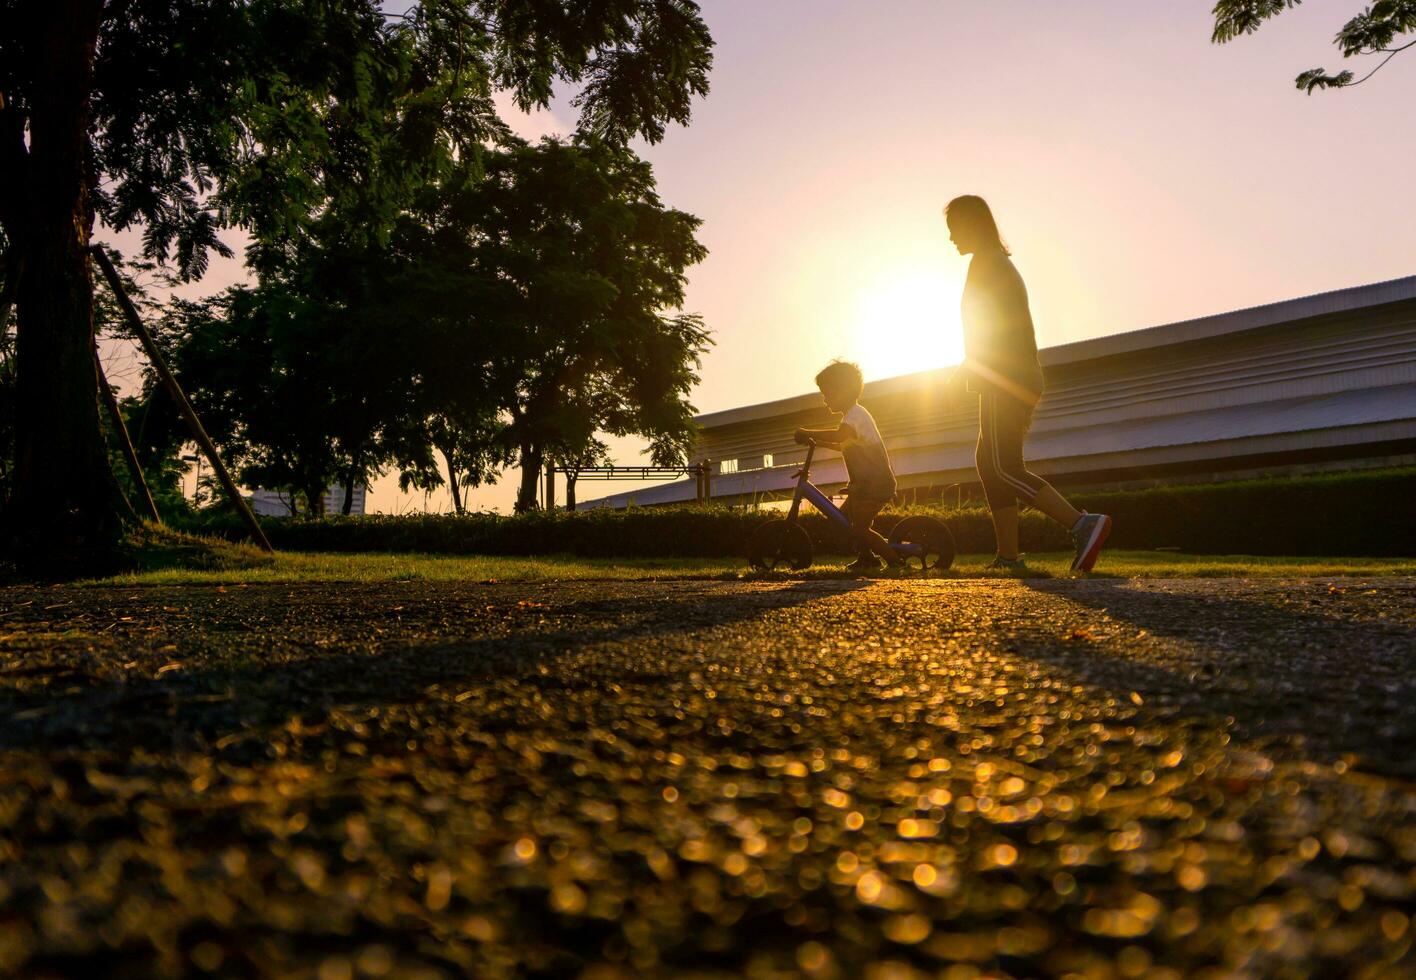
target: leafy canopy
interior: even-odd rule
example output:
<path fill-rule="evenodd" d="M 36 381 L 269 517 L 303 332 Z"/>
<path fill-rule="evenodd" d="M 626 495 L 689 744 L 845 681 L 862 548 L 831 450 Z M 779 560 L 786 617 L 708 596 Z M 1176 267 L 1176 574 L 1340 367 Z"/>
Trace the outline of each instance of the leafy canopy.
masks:
<path fill-rule="evenodd" d="M 1416 39 L 1399 44 L 1399 39 L 1416 32 L 1416 0 L 1377 0 L 1343 25 L 1334 40 L 1344 58 L 1385 55 L 1371 70 L 1358 79 L 1350 69 L 1333 74 L 1322 68 L 1315 68 L 1300 73 L 1295 80 L 1295 86 L 1309 94 L 1318 89 L 1350 87 L 1364 82 L 1388 63 L 1395 55 L 1416 45 Z M 1211 40 L 1215 43 L 1226 43 L 1243 35 L 1255 33 L 1265 21 L 1300 4 L 1302 0 L 1218 0 L 1213 10 L 1215 21 Z"/>
<path fill-rule="evenodd" d="M 216 231 L 234 224 L 254 233 L 256 266 L 302 236 L 312 217 L 334 207 L 358 211 L 370 237 L 386 235 L 404 194 L 471 161 L 506 132 L 493 107 L 492 90 L 508 87 L 521 107 L 546 106 L 558 80 L 580 85 L 581 127 L 601 138 L 659 140 L 668 122 L 687 123 L 692 99 L 707 92 L 712 43 L 695 3 L 682 0 L 425 0 L 394 16 L 375 0 L 312 4 L 298 0 L 121 0 L 105 5 L 98 35 L 88 128 L 93 162 L 92 197 L 97 216 L 113 228 L 142 227 L 148 255 L 173 262 L 185 278 L 201 277 L 210 251 L 228 254 Z M 8 196 L 24 192 L 30 120 L 45 96 L 40 83 L 46 32 L 31 0 L 0 0 L 0 145 L 0 223 L 16 237 L 21 209 Z"/>
<path fill-rule="evenodd" d="M 623 146 L 585 138 L 569 144 L 546 139 L 537 145 L 514 147 L 488 161 L 486 178 L 448 202 L 445 220 L 462 232 L 462 243 L 444 255 L 500 289 L 495 300 L 467 313 L 469 319 L 489 318 L 504 339 L 489 349 L 488 385 L 509 420 L 504 436 L 527 466 L 538 466 L 545 455 L 566 462 L 597 455 L 595 433 L 648 437 L 656 463 L 682 462 L 693 439 L 692 407 L 686 400 L 708 337 L 698 316 L 676 312 L 684 300 L 685 270 L 707 254 L 695 236 L 699 219 L 661 204 L 650 166 Z"/>

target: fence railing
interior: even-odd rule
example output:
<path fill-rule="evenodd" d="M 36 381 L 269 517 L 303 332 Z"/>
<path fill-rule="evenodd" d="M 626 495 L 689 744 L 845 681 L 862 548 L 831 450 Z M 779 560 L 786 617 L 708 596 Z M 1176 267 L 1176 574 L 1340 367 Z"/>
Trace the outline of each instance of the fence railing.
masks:
<path fill-rule="evenodd" d="M 705 502 L 711 499 L 712 470 L 710 461 L 705 460 L 679 466 L 628 466 L 610 465 L 575 467 L 557 467 L 548 463 L 544 473 L 542 487 L 542 504 L 548 510 L 555 506 L 557 473 L 564 475 L 567 483 L 567 509 L 575 510 L 574 486 L 581 480 L 612 481 L 627 480 L 660 481 L 686 476 L 695 478 L 695 502 Z"/>

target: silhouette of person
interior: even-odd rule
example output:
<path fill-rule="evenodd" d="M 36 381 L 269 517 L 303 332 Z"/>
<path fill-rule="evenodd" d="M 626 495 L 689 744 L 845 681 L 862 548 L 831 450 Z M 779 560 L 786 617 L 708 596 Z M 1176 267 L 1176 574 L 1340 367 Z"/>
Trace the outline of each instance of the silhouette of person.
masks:
<path fill-rule="evenodd" d="M 1044 386 L 1026 288 L 1002 239 L 990 207 L 980 196 L 967 195 L 954 198 L 944 210 L 950 237 L 961 255 L 972 255 L 962 298 L 965 360 L 951 380 L 951 386 L 961 381 L 978 396 L 980 429 L 975 462 L 995 527 L 997 554 L 989 569 L 1025 571 L 1018 540 L 1018 501 L 1023 501 L 1070 529 L 1076 551 L 1071 569 L 1089 572 L 1111 529 L 1111 517 L 1076 510 L 1055 488 L 1026 468 L 1022 448 Z"/>

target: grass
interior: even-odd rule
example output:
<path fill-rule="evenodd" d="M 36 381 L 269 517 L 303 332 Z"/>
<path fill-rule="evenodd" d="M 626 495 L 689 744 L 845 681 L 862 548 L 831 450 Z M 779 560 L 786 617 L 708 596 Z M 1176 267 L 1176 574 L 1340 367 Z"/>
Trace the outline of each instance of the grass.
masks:
<path fill-rule="evenodd" d="M 278 552 L 268 564 L 254 567 L 218 569 L 167 568 L 132 572 L 90 581 L 82 584 L 238 584 L 307 582 L 506 581 L 685 578 L 717 577 L 743 571 L 747 562 L 709 559 L 592 559 L 567 556 L 541 557 L 518 557 L 392 553 L 322 553 Z"/>
<path fill-rule="evenodd" d="M 644 559 L 592 559 L 567 556 L 513 557 L 379 553 L 316 553 L 282 552 L 267 560 L 240 562 L 228 567 L 150 567 L 83 583 L 90 585 L 138 585 L 464 581 L 531 582 L 556 580 L 765 579 L 828 578 L 845 577 L 846 558 L 829 555 L 805 571 L 756 576 L 744 560 L 680 558 Z M 1416 559 L 1271 557 L 1188 555 L 1168 552 L 1107 550 L 1092 577 L 1149 578 L 1196 577 L 1303 577 L 1416 575 Z M 1068 577 L 1069 553 L 1054 552 L 1028 555 L 1029 566 L 1037 577 Z M 1011 577 L 982 570 L 992 555 L 965 555 L 958 558 L 945 577 Z"/>

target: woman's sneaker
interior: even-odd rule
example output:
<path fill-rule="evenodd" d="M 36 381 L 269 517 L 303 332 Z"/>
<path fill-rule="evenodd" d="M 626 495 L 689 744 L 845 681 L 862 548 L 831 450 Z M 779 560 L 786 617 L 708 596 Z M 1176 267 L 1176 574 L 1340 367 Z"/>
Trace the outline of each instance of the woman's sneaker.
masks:
<path fill-rule="evenodd" d="M 1090 572 L 1096 561 L 1098 555 L 1112 528 L 1112 520 L 1108 515 L 1083 513 L 1071 530 L 1071 534 L 1075 548 L 1075 558 L 1070 568 L 1074 571 Z"/>
<path fill-rule="evenodd" d="M 872 556 L 860 556 L 852 563 L 846 567 L 846 571 L 855 574 L 868 574 L 878 572 L 882 569 L 883 565 L 879 558 Z"/>
<path fill-rule="evenodd" d="M 1001 571 L 1016 574 L 1025 573 L 1030 570 L 1022 556 L 1014 559 L 1007 559 L 996 555 L 992 562 L 986 566 L 985 571 Z"/>

